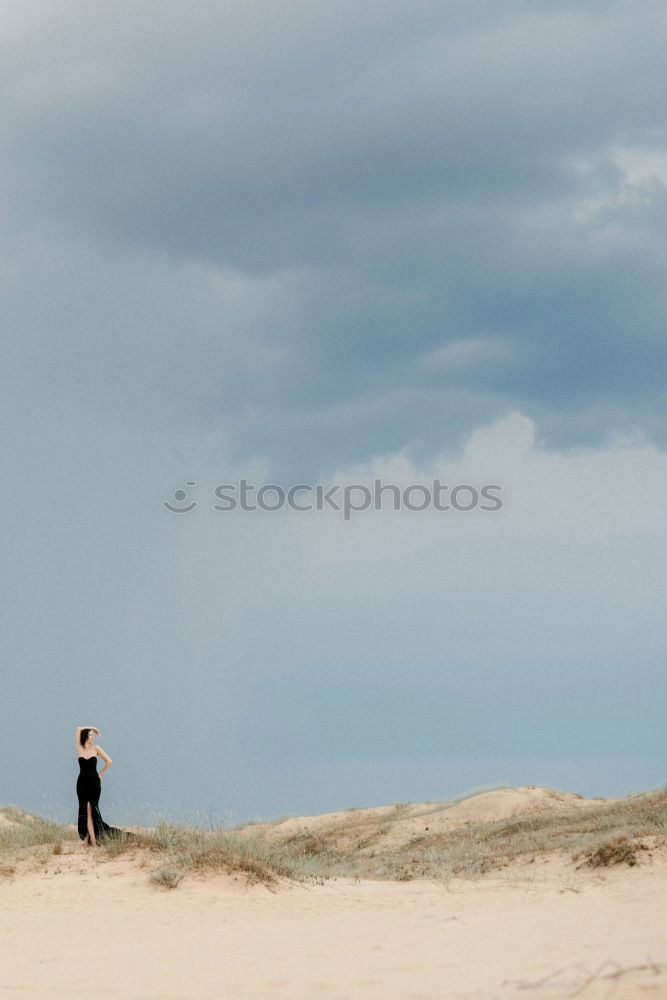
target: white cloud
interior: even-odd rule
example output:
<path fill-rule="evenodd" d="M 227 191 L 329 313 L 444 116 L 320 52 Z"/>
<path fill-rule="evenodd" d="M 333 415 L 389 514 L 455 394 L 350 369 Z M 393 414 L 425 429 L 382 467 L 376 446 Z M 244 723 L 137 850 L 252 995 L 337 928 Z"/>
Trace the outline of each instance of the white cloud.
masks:
<path fill-rule="evenodd" d="M 436 476 L 448 487 L 461 483 L 501 485 L 504 507 L 497 512 L 392 511 L 389 499 L 384 510 L 357 512 L 347 524 L 335 511 L 256 513 L 201 511 L 181 555 L 183 581 L 197 579 L 197 589 L 208 594 L 204 605 L 193 600 L 197 634 L 210 638 L 211 650 L 225 645 L 219 622 L 232 600 L 235 611 L 234 632 L 255 641 L 280 604 L 280 631 L 295 638 L 306 614 L 312 614 L 313 655 L 326 659 L 333 621 L 348 621 L 352 606 L 364 613 L 357 625 L 365 643 L 383 643 L 390 629 L 403 656 L 420 632 L 425 669 L 439 643 L 468 653 L 482 636 L 487 645 L 497 640 L 521 661 L 526 655 L 526 629 L 529 622 L 537 646 L 548 640 L 554 656 L 577 646 L 579 656 L 612 654 L 616 642 L 635 641 L 638 654 L 658 638 L 664 580 L 663 552 L 667 537 L 662 508 L 667 491 L 667 456 L 650 445 L 611 443 L 605 447 L 553 452 L 541 447 L 533 421 L 518 412 L 472 434 L 456 459 L 435 458 L 428 466 L 417 466 L 405 452 L 378 457 L 368 463 L 338 470 L 326 485 L 360 483 L 429 484 Z M 373 678 L 381 667 L 370 655 L 361 670 Z M 282 672 L 288 663 L 278 654 L 271 669 Z M 246 580 L 237 573 L 244 563 L 254 568 Z M 417 650 L 412 669 L 421 670 Z M 228 585 L 230 572 L 234 580 L 231 596 Z"/>
<path fill-rule="evenodd" d="M 594 194 L 579 200 L 573 211 L 575 221 L 586 223 L 596 218 L 600 213 L 618 210 L 627 207 L 651 204 L 656 194 L 667 186 L 667 150 L 663 148 L 654 148 L 626 145 L 613 145 L 601 155 L 593 158 L 571 160 L 570 165 L 576 172 L 589 179 Z M 609 180 L 609 166 L 614 168 L 616 175 L 615 179 Z"/>
<path fill-rule="evenodd" d="M 506 362 L 512 360 L 513 354 L 508 342 L 499 338 L 478 336 L 465 338 L 448 343 L 437 349 L 428 353 L 420 358 L 417 363 L 422 368 L 439 372 L 456 372 L 479 363 L 494 362 Z"/>

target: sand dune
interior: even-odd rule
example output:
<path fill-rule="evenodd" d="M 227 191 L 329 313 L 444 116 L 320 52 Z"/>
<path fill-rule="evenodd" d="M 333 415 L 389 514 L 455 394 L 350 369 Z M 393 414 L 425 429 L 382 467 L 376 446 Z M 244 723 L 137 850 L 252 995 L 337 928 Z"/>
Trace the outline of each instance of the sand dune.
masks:
<path fill-rule="evenodd" d="M 310 1000 L 314 997 L 385 1000 L 510 1000 L 569 997 L 667 1000 L 667 849 L 663 838 L 651 837 L 634 864 L 599 868 L 577 867 L 566 853 L 554 852 L 523 859 L 481 877 L 401 882 L 333 877 L 319 884 L 282 881 L 271 891 L 229 874 L 190 875 L 173 892 L 153 887 L 145 876 L 152 859 L 139 849 L 120 854 L 85 851 L 74 841 L 62 844 L 63 853 L 31 861 L 29 856 L 0 880 L 0 998 L 84 998 L 130 1000 Z M 600 802 L 532 786 L 488 792 L 453 803 L 425 803 L 296 818 L 264 825 L 271 838 L 334 830 L 349 844 L 374 826 L 384 830 L 384 842 L 403 843 L 420 825 L 458 825 L 592 807 Z"/>
<path fill-rule="evenodd" d="M 36 817 L 24 810 L 13 809 L 6 812 L 0 812 L 0 827 L 10 828 L 17 826 L 21 822 L 26 822 L 30 823 L 35 821 Z"/>
<path fill-rule="evenodd" d="M 598 805 L 602 802 L 617 801 L 612 799 L 587 799 L 575 793 L 562 792 L 541 786 L 528 785 L 487 791 L 457 801 L 436 803 L 428 802 L 370 808 L 349 809 L 315 816 L 292 817 L 265 824 L 256 824 L 239 828 L 246 833 L 261 832 L 270 841 L 279 842 L 304 833 L 327 837 L 331 844 L 342 850 L 356 849 L 364 852 L 394 848 L 407 844 L 416 836 L 427 831 L 433 833 L 455 830 L 465 825 L 505 819 L 536 813 L 559 812 Z"/>

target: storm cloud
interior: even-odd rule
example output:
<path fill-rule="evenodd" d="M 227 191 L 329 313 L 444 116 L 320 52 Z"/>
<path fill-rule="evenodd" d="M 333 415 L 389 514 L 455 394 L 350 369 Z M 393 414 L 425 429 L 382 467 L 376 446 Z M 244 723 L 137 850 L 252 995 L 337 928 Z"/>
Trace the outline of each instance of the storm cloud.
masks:
<path fill-rule="evenodd" d="M 214 729 L 213 702 L 226 728 L 217 735 L 238 768 L 215 792 L 242 812 L 338 807 L 350 784 L 342 763 L 356 746 L 357 795 L 376 800 L 461 790 L 436 776 L 458 746 L 463 784 L 525 774 L 532 758 L 551 782 L 584 781 L 588 792 L 615 790 L 621 749 L 605 750 L 600 767 L 590 763 L 623 727 L 620 694 L 601 699 L 617 727 L 589 724 L 605 670 L 630 685 L 619 658 L 632 656 L 639 708 L 625 735 L 645 763 L 657 750 L 636 721 L 656 703 L 660 641 L 652 626 L 661 573 L 652 556 L 665 541 L 658 510 L 665 482 L 665 228 L 667 216 L 666 13 L 659 2 L 318 2 L 84 3 L 8 2 L 3 15 L 2 264 L 6 525 L 9 690 L 26 711 L 9 722 L 11 746 L 35 719 L 43 730 L 42 752 L 80 721 L 80 712 L 104 706 L 120 745 L 147 751 L 151 726 L 163 761 L 178 740 L 177 786 L 194 767 L 198 728 Z M 321 591 L 313 567 L 319 545 L 337 565 L 360 528 L 310 520 L 220 521 L 203 501 L 217 484 L 243 474 L 276 482 L 325 481 L 397 468 L 417 478 L 438 469 L 466 472 L 479 434 L 498 443 L 476 473 L 506 485 L 508 505 L 477 541 L 465 532 L 443 541 L 431 517 L 411 515 L 420 546 L 388 560 L 389 535 L 330 591 Z M 612 510 L 619 476 L 624 519 L 597 550 L 582 548 L 581 525 L 594 534 L 595 521 L 576 504 L 565 521 L 548 508 L 548 497 L 582 494 L 591 509 Z M 579 734 L 566 754 L 542 705 L 534 659 L 553 665 L 543 690 Z M 453 575 L 461 589 L 451 656 L 443 668 L 437 652 L 454 626 L 431 596 Z M 459 691 L 458 725 L 443 744 L 431 709 L 452 683 Z M 200 506 L 191 519 L 171 517 L 161 504 L 187 481 L 196 481 Z M 640 595 L 632 628 L 616 635 L 623 603 L 608 579 L 622 566 L 627 592 Z M 40 783 L 5 766 L 8 794 L 39 807 Z M 495 706 L 504 699 L 509 723 L 538 712 L 523 738 L 494 735 Z M 579 646 L 555 627 L 581 607 L 587 593 L 593 603 Z M 387 579 L 407 582 L 401 604 L 372 583 L 376 555 Z M 488 547 L 508 570 L 478 588 Z M 573 683 L 583 669 L 582 705 L 574 709 L 554 677 Z M 530 651 L 511 610 L 520 606 L 541 642 Z M 532 532 L 533 520 L 559 528 L 541 555 Z M 156 800 L 176 809 L 166 773 L 156 769 Z M 424 687 L 385 677 L 389 648 L 394 671 L 415 670 Z M 132 779 L 128 811 L 142 807 L 141 778 Z M 520 434 L 528 434 L 525 465 L 512 459 Z M 466 635 L 481 629 L 488 637 L 473 655 Z M 422 771 L 407 759 L 423 734 Z M 371 624 L 354 632 L 358 608 Z M 298 629 L 310 637 L 297 657 Z M 293 742 L 276 755 L 281 732 Z"/>

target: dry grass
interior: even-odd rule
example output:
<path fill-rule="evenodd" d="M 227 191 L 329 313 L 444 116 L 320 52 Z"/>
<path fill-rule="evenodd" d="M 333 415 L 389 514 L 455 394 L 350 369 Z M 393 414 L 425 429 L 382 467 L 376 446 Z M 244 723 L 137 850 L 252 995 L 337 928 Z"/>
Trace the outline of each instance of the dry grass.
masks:
<path fill-rule="evenodd" d="M 599 845 L 596 849 L 585 854 L 583 864 L 590 867 L 601 867 L 624 863 L 633 866 L 637 864 L 637 851 L 649 849 L 643 842 L 637 840 L 631 841 L 624 834 L 619 834 Z"/>
<path fill-rule="evenodd" d="M 592 866 L 619 863 L 634 865 L 642 838 L 653 835 L 660 844 L 667 842 L 667 787 L 659 790 L 584 809 L 522 815 L 515 819 L 469 824 L 452 831 L 420 835 L 397 849 L 359 853 L 375 835 L 366 829 L 363 838 L 352 836 L 356 821 L 353 812 L 348 825 L 327 830 L 293 832 L 279 842 L 267 840 L 265 831 L 244 827 L 243 832 L 160 824 L 152 834 L 141 837 L 138 843 L 160 857 L 160 865 L 149 875 L 154 884 L 175 887 L 184 875 L 216 871 L 243 874 L 249 883 L 260 882 L 272 888 L 281 878 L 318 881 L 339 876 L 406 881 L 422 877 L 446 880 L 454 876 L 475 877 L 521 859 L 529 860 L 547 852 L 568 852 L 573 861 Z M 378 830 L 401 819 L 407 804 L 397 804 L 394 813 L 378 818 Z M 430 813 L 446 807 L 442 803 L 431 806 Z M 106 849 L 125 850 L 124 844 Z M 354 848 L 340 847 L 353 842 Z"/>
<path fill-rule="evenodd" d="M 0 854 L 4 859 L 10 854 L 16 854 L 25 849 L 40 845 L 48 845 L 53 847 L 65 840 L 71 840 L 78 839 L 77 834 L 66 826 L 52 822 L 37 815 L 12 807 L 0 807 Z"/>
<path fill-rule="evenodd" d="M 425 832 L 396 848 L 383 848 L 380 833 L 393 823 L 400 823 L 409 804 L 403 802 L 377 819 L 377 828 L 357 830 L 354 814 L 344 826 L 289 834 L 276 842 L 274 823 L 269 828 L 275 836 L 267 838 L 265 829 L 245 824 L 242 830 L 185 826 L 160 821 L 152 831 L 101 841 L 98 857 L 110 859 L 124 853 L 146 866 L 146 858 L 152 859 L 148 877 L 153 885 L 174 889 L 186 875 L 196 876 L 211 872 L 241 875 L 250 883 L 260 883 L 271 889 L 282 879 L 319 882 L 337 876 L 407 881 L 418 878 L 433 878 L 446 881 L 454 876 L 473 877 L 551 852 L 566 852 L 577 866 L 635 865 L 644 838 L 653 837 L 656 845 L 667 843 L 667 786 L 650 792 L 563 812 L 537 812 L 512 819 L 481 823 L 469 822 L 455 830 Z M 5 808 L 0 811 L 12 824 L 0 826 L 0 874 L 14 872 L 17 858 L 34 852 L 61 854 L 67 841 L 79 842 L 76 831 L 22 811 Z M 431 803 L 425 814 L 445 809 L 450 803 Z"/>
<path fill-rule="evenodd" d="M 260 883 L 271 889 L 282 879 L 303 880 L 320 875 L 322 864 L 318 856 L 287 846 L 272 847 L 262 839 L 245 836 L 221 828 L 205 829 L 161 822 L 154 830 L 125 841 L 105 842 L 102 846 L 105 853 L 113 855 L 138 849 L 149 852 L 159 859 L 159 863 L 149 874 L 149 880 L 154 884 L 174 889 L 186 874 L 195 875 L 211 872 L 242 875 L 248 884 Z"/>
<path fill-rule="evenodd" d="M 169 863 L 161 865 L 150 872 L 149 877 L 151 884 L 167 889 L 175 889 L 183 878 L 184 872 Z"/>
<path fill-rule="evenodd" d="M 660 844 L 667 842 L 667 786 L 655 791 L 588 808 L 561 812 L 528 814 L 515 819 L 468 825 L 446 833 L 423 834 L 391 855 L 379 858 L 379 875 L 404 880 L 424 876 L 474 876 L 504 867 L 520 859 L 528 860 L 549 852 L 567 852 L 574 862 L 583 858 L 587 864 L 635 863 L 640 838 L 654 836 Z"/>
<path fill-rule="evenodd" d="M 52 822 L 37 815 L 12 807 L 0 807 L 0 877 L 13 877 L 21 867 L 33 867 L 43 865 L 50 855 L 62 853 L 63 842 L 79 838 L 66 826 Z"/>

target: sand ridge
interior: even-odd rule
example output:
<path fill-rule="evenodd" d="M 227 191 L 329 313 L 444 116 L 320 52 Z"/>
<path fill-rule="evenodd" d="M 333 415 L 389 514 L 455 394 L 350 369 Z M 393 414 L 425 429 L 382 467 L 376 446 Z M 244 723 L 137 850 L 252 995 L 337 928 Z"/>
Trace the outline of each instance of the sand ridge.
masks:
<path fill-rule="evenodd" d="M 587 799 L 576 793 L 563 792 L 535 785 L 488 790 L 455 801 L 411 803 L 378 807 L 341 810 L 326 814 L 285 818 L 272 823 L 256 824 L 239 827 L 240 832 L 250 834 L 259 833 L 272 843 L 307 834 L 324 837 L 338 849 L 366 852 L 396 848 L 408 844 L 413 838 L 426 831 L 433 833 L 456 830 L 469 824 L 483 823 L 523 816 L 590 808 L 616 799 Z"/>

